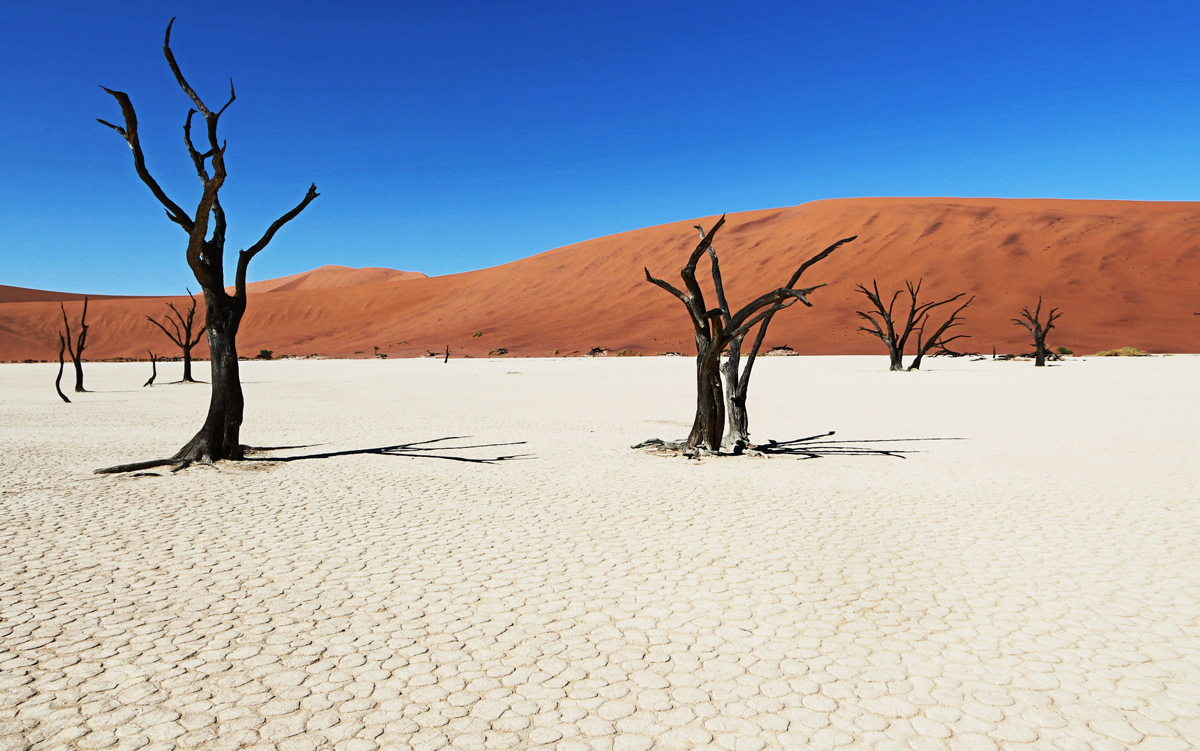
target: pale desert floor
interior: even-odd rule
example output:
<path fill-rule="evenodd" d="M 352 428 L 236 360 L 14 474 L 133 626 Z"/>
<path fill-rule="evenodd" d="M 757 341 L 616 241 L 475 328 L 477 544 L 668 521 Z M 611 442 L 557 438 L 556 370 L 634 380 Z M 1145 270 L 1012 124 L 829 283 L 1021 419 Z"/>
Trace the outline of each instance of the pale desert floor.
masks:
<path fill-rule="evenodd" d="M 771 458 L 670 459 L 628 449 L 637 440 L 686 434 L 692 402 L 691 358 L 248 362 L 244 367 L 247 410 L 242 440 L 254 446 L 286 446 L 257 461 L 150 476 L 94 476 L 92 468 L 172 453 L 200 426 L 207 386 L 142 387 L 148 364 L 88 364 L 89 393 L 64 406 L 52 392 L 54 365 L 0 365 L 0 748 L 411 749 L 463 748 L 644 749 L 1189 749 L 1200 744 L 1200 356 L 1148 359 L 1086 359 L 1039 370 L 1028 363 L 931 361 L 925 373 L 887 373 L 883 357 L 770 358 L 760 362 L 750 391 L 753 438 L 792 441 L 836 430 Z"/>

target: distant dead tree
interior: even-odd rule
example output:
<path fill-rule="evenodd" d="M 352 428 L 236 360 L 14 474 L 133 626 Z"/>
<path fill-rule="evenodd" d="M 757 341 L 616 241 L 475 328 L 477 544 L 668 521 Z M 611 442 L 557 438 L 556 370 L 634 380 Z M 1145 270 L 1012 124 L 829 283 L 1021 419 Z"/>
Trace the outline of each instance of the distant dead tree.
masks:
<path fill-rule="evenodd" d="M 74 390 L 78 393 L 86 392 L 84 385 L 82 363 L 82 355 L 86 346 L 88 330 L 89 328 L 86 322 L 86 318 L 88 303 L 88 299 L 85 295 L 79 327 L 79 332 L 73 342 L 71 332 L 64 304 L 60 301 L 65 332 L 63 336 L 67 351 L 72 359 L 76 376 Z"/>
<path fill-rule="evenodd" d="M 872 288 L 868 289 L 862 284 L 857 284 L 855 288 L 869 299 L 874 309 L 870 311 L 857 311 L 858 316 L 866 320 L 871 327 L 860 326 L 859 330 L 879 338 L 887 347 L 892 371 L 904 371 L 903 358 L 910 337 L 916 332 L 917 338 L 916 355 L 907 370 L 919 370 L 922 359 L 928 352 L 936 347 L 945 349 L 945 345 L 968 335 L 945 336 L 949 329 L 963 324 L 958 315 L 974 300 L 973 296 L 953 311 L 947 319 L 926 338 L 924 333 L 932 310 L 960 299 L 965 292 L 944 300 L 922 303 L 918 302 L 922 281 L 918 281 L 915 285 L 910 281 L 905 282 L 908 295 L 907 311 L 896 311 L 896 302 L 904 290 L 897 290 L 885 306 L 877 282 L 873 280 Z M 903 316 L 903 320 L 896 319 L 898 314 Z"/>
<path fill-rule="evenodd" d="M 748 387 L 752 370 L 771 321 L 777 311 L 790 305 L 795 301 L 788 300 L 788 304 L 766 310 L 743 367 L 741 356 L 745 334 L 731 338 L 720 368 L 724 383 L 727 428 L 720 447 L 736 454 L 741 453 L 749 446 L 748 415 L 746 406 Z M 733 316 L 724 291 L 723 280 L 716 251 L 710 242 L 707 251 L 711 262 L 713 282 L 724 329 L 731 330 Z M 802 264 L 785 286 L 789 289 L 794 286 L 807 268 L 822 260 L 842 245 L 855 240 L 857 235 L 838 241 Z M 706 234 L 700 225 L 695 225 L 703 242 Z"/>
<path fill-rule="evenodd" d="M 224 249 L 227 225 L 225 212 L 217 196 L 227 177 L 225 155 L 227 144 L 218 137 L 218 119 L 236 98 L 231 80 L 229 100 L 217 110 L 211 110 L 186 81 L 170 47 L 171 19 L 164 37 L 163 52 L 175 80 L 192 104 L 183 124 L 184 145 L 203 190 L 192 215 L 170 198 L 148 170 L 138 134 L 138 119 L 128 94 L 102 87 L 120 104 L 124 127 L 102 120 L 97 121 L 119 133 L 131 148 L 136 173 L 167 212 L 168 219 L 179 226 L 188 236 L 186 259 L 203 292 L 206 306 L 206 325 L 211 365 L 211 398 L 204 424 L 192 439 L 170 458 L 133 463 L 95 470 L 99 473 L 125 472 L 170 464 L 176 471 L 196 462 L 210 463 L 222 459 L 242 459 L 244 449 L 239 440 L 244 407 L 235 339 L 246 308 L 246 278 L 249 262 L 268 245 L 278 230 L 297 216 L 318 196 L 315 184 L 310 186 L 300 203 L 274 221 L 256 243 L 238 253 L 233 294 L 226 293 L 224 277 Z M 197 149 L 191 134 L 192 119 L 198 110 L 205 122 L 205 142 Z"/>
<path fill-rule="evenodd" d="M 1057 308 L 1050 309 L 1045 324 L 1040 321 L 1041 315 L 1042 299 L 1039 295 L 1037 307 L 1031 312 L 1026 306 L 1022 310 L 1020 318 L 1013 318 L 1013 322 L 1026 328 L 1033 337 L 1035 346 L 1035 366 L 1041 367 L 1045 365 L 1047 352 L 1045 342 L 1046 337 L 1049 331 L 1054 328 L 1054 323 L 1061 315 Z"/>
<path fill-rule="evenodd" d="M 157 370 L 156 365 L 158 358 L 156 354 L 149 350 L 148 352 L 152 366 L 152 373 L 147 382 L 143 384 L 143 387 L 147 387 L 152 386 L 157 376 Z"/>
<path fill-rule="evenodd" d="M 61 381 L 65 364 L 64 354 L 67 345 L 66 338 L 61 332 L 59 335 L 60 342 L 59 359 L 59 367 L 55 383 L 56 391 L 59 397 L 66 403 L 71 403 L 70 399 L 65 395 L 61 389 Z"/>
<path fill-rule="evenodd" d="M 645 279 L 665 290 L 684 303 L 693 324 L 697 353 L 696 359 L 697 403 L 693 425 L 690 434 L 680 447 L 685 454 L 694 456 L 705 453 L 719 453 L 726 421 L 726 405 L 722 385 L 721 356 L 736 341 L 740 341 L 754 327 L 767 321 L 776 313 L 798 301 L 811 308 L 807 295 L 824 285 L 801 289 L 794 286 L 806 269 L 852 238 L 840 241 L 802 264 L 785 285 L 759 297 L 732 314 L 723 299 L 724 295 L 717 255 L 711 248 L 713 239 L 726 220 L 724 215 L 706 235 L 701 229 L 702 238 L 680 273 L 687 293 L 662 280 L 655 278 L 645 269 Z M 714 284 L 721 291 L 719 307 L 711 310 L 706 305 L 703 292 L 696 278 L 697 265 L 704 254 L 710 255 Z M 749 380 L 749 369 L 739 374 L 736 368 L 729 372 L 737 375 L 736 385 L 741 388 L 743 414 L 745 389 Z M 745 447 L 745 435 L 732 439 Z M 756 355 L 761 336 L 751 353 Z"/>
<path fill-rule="evenodd" d="M 163 323 L 147 315 L 148 321 L 162 330 L 171 341 L 182 350 L 183 362 L 183 376 L 180 382 L 196 383 L 192 376 L 192 349 L 199 341 L 206 329 L 202 326 L 193 336 L 194 320 L 197 304 L 196 297 L 187 289 L 192 304 L 185 317 L 171 302 L 166 303 L 173 313 L 164 316 L 164 320 L 173 327 L 169 331 Z"/>

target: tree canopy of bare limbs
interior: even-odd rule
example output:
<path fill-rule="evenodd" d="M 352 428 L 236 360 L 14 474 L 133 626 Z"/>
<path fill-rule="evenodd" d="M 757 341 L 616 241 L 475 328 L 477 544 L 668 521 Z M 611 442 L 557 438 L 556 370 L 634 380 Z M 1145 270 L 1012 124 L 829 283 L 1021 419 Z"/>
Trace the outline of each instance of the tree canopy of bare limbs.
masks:
<path fill-rule="evenodd" d="M 75 384 L 74 389 L 76 393 L 85 393 L 82 363 L 82 355 L 86 346 L 89 326 L 86 322 L 88 299 L 85 295 L 77 336 L 72 340 L 71 328 L 66 313 L 64 304 L 60 302 L 65 333 L 60 336 L 74 365 L 75 375 Z"/>
<path fill-rule="evenodd" d="M 973 296 L 953 311 L 950 316 L 926 337 L 925 332 L 932 310 L 954 302 L 965 296 L 965 292 L 944 300 L 919 303 L 919 297 L 922 281 L 914 284 L 910 281 L 905 282 L 908 295 L 907 310 L 896 310 L 896 304 L 904 290 L 897 290 L 886 305 L 875 280 L 870 289 L 859 283 L 855 288 L 869 299 L 873 307 L 871 311 L 857 311 L 858 315 L 869 323 L 871 328 L 860 325 L 859 329 L 882 340 L 888 349 L 891 371 L 904 371 L 903 357 L 909 341 L 913 334 L 917 335 L 915 356 L 908 368 L 909 371 L 919 370 L 923 358 L 934 346 L 943 348 L 951 341 L 969 337 L 962 334 L 946 337 L 949 329 L 962 325 L 960 313 L 973 302 Z"/>
<path fill-rule="evenodd" d="M 166 303 L 172 312 L 164 316 L 164 320 L 171 326 L 170 330 L 160 321 L 148 316 L 146 320 L 161 329 L 172 342 L 181 349 L 183 360 L 183 375 L 180 382 L 196 383 L 192 376 L 192 349 L 204 334 L 205 328 L 201 327 L 193 333 L 195 326 L 195 314 L 197 306 L 197 300 L 188 288 L 191 305 L 185 316 L 172 302 Z"/>
<path fill-rule="evenodd" d="M 1037 307 L 1031 312 L 1027 306 L 1023 308 L 1020 317 L 1012 319 L 1013 322 L 1026 328 L 1034 339 L 1035 349 L 1035 366 L 1045 366 L 1047 351 L 1045 342 L 1048 332 L 1054 328 L 1054 323 L 1061 315 L 1057 308 L 1050 309 L 1044 325 L 1041 321 L 1042 298 L 1039 296 Z"/>
<path fill-rule="evenodd" d="M 209 463 L 223 459 L 241 459 L 244 449 L 239 440 L 244 408 L 235 339 L 246 308 L 246 278 L 249 262 L 269 244 L 279 229 L 296 217 L 319 195 L 313 183 L 300 202 L 273 222 L 255 244 L 238 252 L 233 294 L 226 293 L 224 275 L 224 249 L 227 225 L 225 212 L 217 196 L 226 179 L 226 144 L 218 135 L 218 120 L 236 98 L 231 80 L 228 100 L 217 110 L 210 109 L 185 79 L 169 45 L 173 18 L 165 30 L 163 53 L 178 85 L 193 105 L 188 111 L 183 126 L 184 145 L 202 189 L 193 214 L 188 213 L 166 193 L 147 168 L 139 136 L 137 115 L 128 94 L 103 87 L 120 105 L 124 126 L 97 120 L 119 134 L 131 149 L 135 171 L 164 209 L 169 220 L 180 227 L 187 237 L 186 259 L 205 297 L 206 327 L 211 363 L 211 399 L 203 427 L 172 457 L 99 469 L 97 473 L 112 473 L 171 465 L 177 470 L 196 462 Z M 204 122 L 204 133 L 198 147 L 192 137 L 193 117 L 199 112 Z"/>
<path fill-rule="evenodd" d="M 723 215 L 707 234 L 700 228 L 701 239 L 680 273 L 685 291 L 651 275 L 648 269 L 644 270 L 646 279 L 679 299 L 686 307 L 693 325 L 697 350 L 696 363 L 697 402 L 693 425 L 689 435 L 680 448 L 689 456 L 719 452 L 723 444 L 740 454 L 748 445 L 748 420 L 745 410 L 745 399 L 752 367 L 770 321 L 775 314 L 798 301 L 808 307 L 812 307 L 806 296 L 823 285 L 797 289 L 796 284 L 807 269 L 858 236 L 840 240 L 801 264 L 785 285 L 760 296 L 734 313 L 727 302 L 717 254 L 712 247 L 713 239 L 726 220 Z M 709 256 L 713 283 L 718 301 L 717 307 L 709 309 L 696 275 L 699 262 L 705 255 Z M 756 326 L 760 326 L 744 368 L 739 369 L 740 350 L 744 337 Z M 722 383 L 722 371 L 734 398 L 727 404 Z M 732 364 L 722 368 L 721 357 L 728 350 Z M 723 442 L 727 413 L 731 418 L 730 433 Z"/>

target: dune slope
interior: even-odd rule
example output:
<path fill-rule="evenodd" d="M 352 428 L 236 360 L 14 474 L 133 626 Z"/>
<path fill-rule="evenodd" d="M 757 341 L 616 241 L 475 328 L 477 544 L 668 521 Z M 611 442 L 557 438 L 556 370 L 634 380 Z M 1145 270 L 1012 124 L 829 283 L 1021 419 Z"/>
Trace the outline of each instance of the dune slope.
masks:
<path fill-rule="evenodd" d="M 945 298 L 962 291 L 977 296 L 960 331 L 973 338 L 955 343 L 971 351 L 1028 352 L 1027 333 L 1011 321 L 1024 305 L 1035 305 L 1039 295 L 1064 313 L 1048 343 L 1084 353 L 1130 345 L 1154 352 L 1200 352 L 1200 248 L 1200 203 L 1029 199 L 863 198 L 820 201 L 787 208 L 731 214 L 716 240 L 730 299 L 735 306 L 784 282 L 801 261 L 843 236 L 860 237 L 805 274 L 804 285 L 827 284 L 811 296 L 814 307 L 790 309 L 776 317 L 766 345 L 786 344 L 804 354 L 857 354 L 881 352 L 878 341 L 858 331 L 857 311 L 866 302 L 853 286 L 877 279 L 882 290 L 901 289 L 904 279 L 922 279 L 928 295 Z M 643 267 L 672 283 L 697 239 L 693 224 L 713 225 L 715 216 L 646 228 L 578 243 L 496 267 L 444 277 L 389 278 L 374 271 L 356 282 L 349 270 L 324 273 L 338 285 L 303 280 L 306 275 L 259 283 L 253 290 L 238 345 L 245 355 L 267 348 L 280 355 L 370 356 L 376 348 L 392 356 L 413 356 L 450 347 L 453 355 L 484 356 L 503 347 L 508 355 L 541 356 L 585 353 L 593 347 L 651 355 L 664 352 L 694 353 L 690 326 L 681 303 L 644 280 Z M 90 314 L 91 358 L 144 357 L 147 347 L 171 355 L 169 343 L 144 318 L 164 312 L 166 297 L 96 300 Z M 56 355 L 57 302 L 0 303 L 0 360 L 48 359 Z"/>

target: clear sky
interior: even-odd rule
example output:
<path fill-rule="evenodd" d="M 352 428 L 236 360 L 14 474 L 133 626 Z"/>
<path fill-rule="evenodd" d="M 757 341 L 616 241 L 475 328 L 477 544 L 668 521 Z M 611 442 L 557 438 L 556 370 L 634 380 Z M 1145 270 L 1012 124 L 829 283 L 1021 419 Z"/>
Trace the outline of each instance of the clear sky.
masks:
<path fill-rule="evenodd" d="M 221 197 L 230 219 L 229 253 L 251 243 L 315 181 L 322 195 L 253 262 L 251 278 L 270 278 L 329 264 L 390 267 L 438 275 L 491 266 L 594 237 L 680 219 L 846 196 L 904 195 L 1200 200 L 1200 2 L 1163 0 L 792 2 L 524 0 L 442 2 L 225 1 L 0 2 L 0 144 L 0 284 L 102 294 L 175 294 L 195 285 L 183 257 L 185 238 L 136 177 L 125 142 L 94 119 L 120 120 L 119 107 L 97 85 L 127 91 L 137 108 L 149 166 L 175 200 L 191 211 L 200 190 L 180 139 L 187 104 L 160 52 L 166 21 L 177 15 L 171 44 L 188 78 L 210 105 L 223 102 L 231 75 L 239 97 L 221 120 L 230 173 Z"/>

